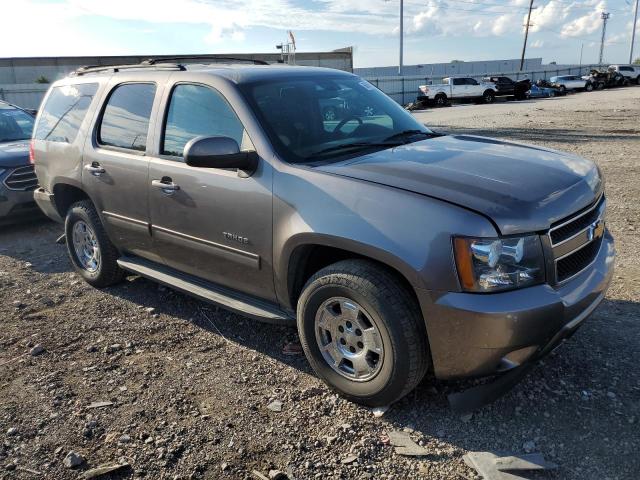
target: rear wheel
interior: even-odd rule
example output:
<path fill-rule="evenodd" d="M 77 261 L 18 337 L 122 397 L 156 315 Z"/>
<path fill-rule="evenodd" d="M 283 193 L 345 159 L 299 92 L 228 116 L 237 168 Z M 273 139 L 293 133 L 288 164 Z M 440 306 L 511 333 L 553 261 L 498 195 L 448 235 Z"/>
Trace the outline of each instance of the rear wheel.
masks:
<path fill-rule="evenodd" d="M 69 256 L 76 271 L 86 281 L 94 287 L 105 287 L 117 283 L 123 279 L 124 273 L 117 264 L 118 252 L 109 239 L 98 215 L 92 203 L 88 199 L 74 203 L 68 210 L 65 221 L 65 227 L 66 243 Z"/>
<path fill-rule="evenodd" d="M 420 382 L 428 368 L 430 359 L 424 322 L 416 301 L 386 269 L 365 260 L 345 260 L 322 269 L 307 282 L 298 303 L 297 320 L 302 346 L 313 369 L 329 386 L 352 401 L 371 406 L 389 405 L 403 397 Z"/>
<path fill-rule="evenodd" d="M 438 107 L 443 107 L 447 105 L 448 101 L 447 96 L 444 94 L 437 94 L 434 98 L 435 105 Z"/>
<path fill-rule="evenodd" d="M 565 94 L 567 90 L 565 86 L 564 85 L 560 85 L 560 88 L 559 86 L 560 93 Z"/>
<path fill-rule="evenodd" d="M 593 91 L 593 84 L 590 82 L 588 82 L 585 87 L 585 89 L 588 93 L 589 92 Z"/>
<path fill-rule="evenodd" d="M 636 79 L 637 86 L 638 85 L 640 85 L 640 74 Z"/>

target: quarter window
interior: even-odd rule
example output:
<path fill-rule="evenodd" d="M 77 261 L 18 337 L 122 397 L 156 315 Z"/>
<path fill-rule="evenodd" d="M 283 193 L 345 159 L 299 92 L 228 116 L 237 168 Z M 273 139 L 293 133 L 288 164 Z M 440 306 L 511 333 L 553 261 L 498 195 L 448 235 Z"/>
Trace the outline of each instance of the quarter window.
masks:
<path fill-rule="evenodd" d="M 139 151 L 146 151 L 147 137 L 151 112 L 155 95 L 156 86 L 152 84 L 140 84 L 124 84 L 117 87 L 112 91 L 104 111 L 98 134 L 99 144 Z"/>
<path fill-rule="evenodd" d="M 98 83 L 85 83 L 81 84 L 54 87 L 49 95 L 40 115 L 34 137 L 35 139 L 66 143 L 72 143 L 75 139 L 98 87 Z"/>
<path fill-rule="evenodd" d="M 229 137 L 235 140 L 242 150 L 253 149 L 242 124 L 224 97 L 214 89 L 200 85 L 180 84 L 173 89 L 166 120 L 162 150 L 162 154 L 182 157 L 184 147 L 188 141 L 199 136 L 222 136 Z"/>

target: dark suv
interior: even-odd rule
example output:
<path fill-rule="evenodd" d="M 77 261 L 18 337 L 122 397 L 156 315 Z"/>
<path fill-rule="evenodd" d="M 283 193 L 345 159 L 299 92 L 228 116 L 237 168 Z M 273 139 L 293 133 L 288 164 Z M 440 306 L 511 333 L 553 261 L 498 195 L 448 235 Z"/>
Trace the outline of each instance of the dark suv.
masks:
<path fill-rule="evenodd" d="M 388 405 L 413 389 L 430 369 L 441 379 L 521 371 L 573 333 L 602 300 L 612 274 L 615 247 L 603 221 L 606 203 L 600 170 L 590 161 L 551 150 L 478 137 L 438 135 L 425 127 L 379 90 L 355 75 L 330 69 L 285 66 L 148 64 L 135 66 L 86 68 L 51 86 L 38 117 L 32 145 L 40 187 L 34 195 L 48 216 L 64 222 L 69 256 L 77 272 L 97 288 L 117 283 L 127 270 L 254 318 L 275 322 L 296 322 L 304 350 L 317 375 L 348 398 L 370 405 Z M 374 109 L 375 115 L 355 111 L 341 119 L 326 119 L 323 102 L 339 95 Z"/>
<path fill-rule="evenodd" d="M 41 215 L 40 211 L 33 200 L 33 191 L 37 186 L 37 181 L 33 166 L 30 162 L 29 155 L 29 141 L 31 137 L 34 124 L 34 118 L 29 112 L 7 102 L 0 101 L 0 224 L 4 224 L 27 219 Z"/>

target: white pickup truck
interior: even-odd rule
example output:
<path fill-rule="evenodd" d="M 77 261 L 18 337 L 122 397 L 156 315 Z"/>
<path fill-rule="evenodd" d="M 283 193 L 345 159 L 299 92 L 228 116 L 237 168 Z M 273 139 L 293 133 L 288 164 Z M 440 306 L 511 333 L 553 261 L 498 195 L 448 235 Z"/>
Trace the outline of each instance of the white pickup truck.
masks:
<path fill-rule="evenodd" d="M 443 79 L 443 84 L 423 85 L 419 86 L 418 102 L 432 103 L 438 106 L 446 106 L 451 100 L 466 99 L 480 99 L 485 103 L 493 103 L 497 92 L 496 84 L 479 82 L 472 78 L 464 77 L 449 77 Z"/>

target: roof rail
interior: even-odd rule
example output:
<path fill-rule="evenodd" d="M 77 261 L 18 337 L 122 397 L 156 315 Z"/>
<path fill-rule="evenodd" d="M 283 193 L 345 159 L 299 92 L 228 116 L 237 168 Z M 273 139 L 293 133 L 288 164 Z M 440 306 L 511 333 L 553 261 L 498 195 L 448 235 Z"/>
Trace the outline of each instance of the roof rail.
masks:
<path fill-rule="evenodd" d="M 119 72 L 120 70 L 139 69 L 168 70 L 186 70 L 185 66 L 175 63 L 148 63 L 148 60 L 137 64 L 107 65 L 89 65 L 80 67 L 69 74 L 72 76 L 79 76 L 90 73 L 94 73 L 108 71 Z"/>
<path fill-rule="evenodd" d="M 269 65 L 269 63 L 263 60 L 228 56 L 215 56 L 215 57 L 208 55 L 186 55 L 184 56 L 167 57 L 157 58 L 151 58 L 144 61 L 143 64 L 154 65 L 166 62 L 179 62 L 182 60 L 196 60 L 200 59 L 209 61 L 205 63 L 215 63 L 219 60 L 223 61 L 242 62 L 249 62 L 255 65 Z"/>

